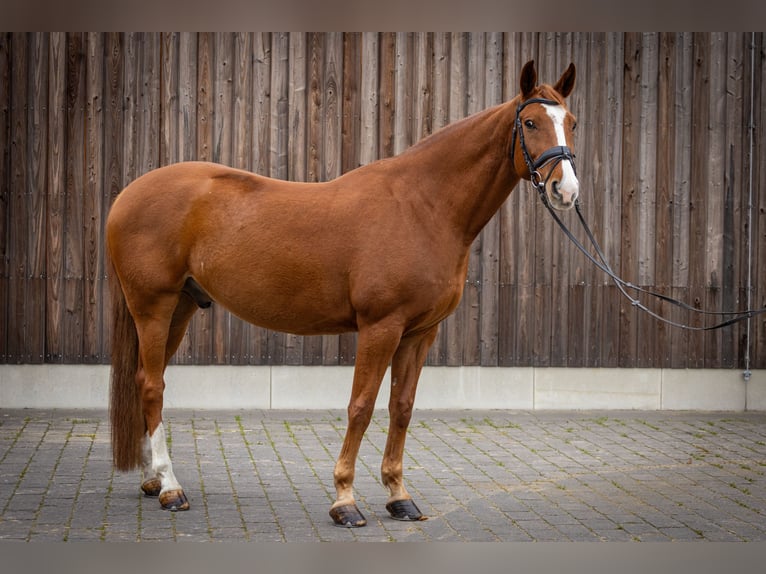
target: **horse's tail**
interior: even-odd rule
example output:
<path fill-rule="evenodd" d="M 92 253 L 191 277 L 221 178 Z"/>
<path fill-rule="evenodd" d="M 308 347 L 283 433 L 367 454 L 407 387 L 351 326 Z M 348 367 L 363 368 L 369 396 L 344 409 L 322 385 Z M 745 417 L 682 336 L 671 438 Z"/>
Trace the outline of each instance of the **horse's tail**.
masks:
<path fill-rule="evenodd" d="M 124 294 L 110 257 L 107 254 L 112 314 L 111 374 L 110 405 L 111 435 L 113 463 L 118 470 L 132 470 L 141 464 L 141 441 L 145 432 L 145 423 L 136 377 L 138 366 L 138 336 L 134 320 L 128 309 Z"/>

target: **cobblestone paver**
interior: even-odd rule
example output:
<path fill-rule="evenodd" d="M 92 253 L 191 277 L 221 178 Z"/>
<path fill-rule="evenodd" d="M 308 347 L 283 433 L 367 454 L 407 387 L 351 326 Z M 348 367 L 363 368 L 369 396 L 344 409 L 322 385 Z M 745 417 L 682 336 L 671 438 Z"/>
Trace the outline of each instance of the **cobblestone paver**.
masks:
<path fill-rule="evenodd" d="M 393 521 L 385 510 L 386 495 L 378 475 L 387 426 L 387 413 L 377 411 L 364 439 L 357 467 L 356 498 L 369 526 L 351 530 L 334 527 L 328 513 L 334 494 L 331 472 L 346 429 L 344 411 L 165 411 L 166 430 L 175 471 L 193 507 L 187 513 L 162 512 L 157 501 L 139 494 L 140 473 L 115 473 L 111 467 L 108 417 L 101 411 L 0 410 L 0 540 L 50 541 L 231 540 L 258 541 L 766 541 L 766 413 L 415 411 L 404 461 L 408 489 L 429 520 L 415 523 Z"/>

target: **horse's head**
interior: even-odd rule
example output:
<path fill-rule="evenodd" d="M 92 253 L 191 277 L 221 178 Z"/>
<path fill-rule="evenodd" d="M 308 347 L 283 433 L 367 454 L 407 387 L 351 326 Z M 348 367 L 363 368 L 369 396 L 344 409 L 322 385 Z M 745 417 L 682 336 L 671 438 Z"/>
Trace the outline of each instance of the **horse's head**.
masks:
<path fill-rule="evenodd" d="M 575 67 L 571 63 L 554 86 L 538 85 L 534 61 L 530 61 L 523 68 L 520 80 L 520 94 L 517 98 L 516 113 L 513 131 L 512 156 L 516 172 L 532 182 L 554 208 L 564 210 L 572 207 L 579 194 L 579 183 L 575 171 L 573 147 L 573 135 L 576 124 L 574 116 L 569 112 L 564 100 L 572 91 L 575 81 Z"/>

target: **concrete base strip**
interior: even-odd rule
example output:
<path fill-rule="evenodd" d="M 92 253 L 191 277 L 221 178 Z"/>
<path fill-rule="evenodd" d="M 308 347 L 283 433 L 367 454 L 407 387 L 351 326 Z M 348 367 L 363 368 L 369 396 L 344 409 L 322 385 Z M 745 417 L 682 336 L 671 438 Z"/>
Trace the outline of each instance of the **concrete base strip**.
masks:
<path fill-rule="evenodd" d="M 746 383 L 741 371 L 724 369 L 677 370 L 669 369 L 446 367 L 426 367 L 421 377 L 415 406 L 420 409 L 520 409 L 524 410 L 597 409 L 682 410 L 728 411 L 766 410 L 766 370 L 755 371 Z M 173 408 L 212 409 L 245 408 L 278 409 L 314 409 L 345 408 L 349 398 L 353 374 L 353 367 L 251 366 L 174 366 L 169 367 L 166 377 L 165 407 Z M 104 408 L 108 407 L 109 367 L 104 365 L 0 365 L 0 408 Z M 388 394 L 388 373 L 379 395 L 376 408 L 387 408 Z"/>

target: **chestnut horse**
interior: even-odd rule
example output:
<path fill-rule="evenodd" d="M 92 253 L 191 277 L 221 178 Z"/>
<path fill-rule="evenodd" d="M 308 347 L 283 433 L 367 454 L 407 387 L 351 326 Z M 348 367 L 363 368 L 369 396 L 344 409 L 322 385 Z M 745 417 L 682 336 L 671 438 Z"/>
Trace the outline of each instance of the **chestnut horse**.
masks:
<path fill-rule="evenodd" d="M 390 426 L 381 466 L 382 480 L 390 495 L 385 506 L 394 519 L 419 520 L 424 518 L 404 486 L 402 470 L 403 451 L 420 372 L 441 321 L 456 309 L 463 293 L 471 243 L 521 179 L 531 179 L 555 209 L 569 209 L 580 191 L 571 152 L 575 122 L 564 101 L 575 85 L 575 68 L 571 64 L 555 85 L 539 85 L 533 60 L 521 72 L 519 94 L 511 100 L 447 126 L 395 157 L 367 164 L 326 183 L 299 183 L 276 180 L 216 164 L 197 162 L 180 163 L 152 170 L 126 187 L 114 201 L 106 225 L 113 318 L 112 365 L 110 409 L 114 466 L 122 471 L 142 467 L 144 494 L 158 496 L 162 509 L 185 510 L 190 505 L 172 470 L 162 420 L 164 372 L 197 308 L 217 303 L 244 320 L 269 329 L 305 335 L 359 331 L 346 434 L 333 472 L 337 496 L 329 512 L 337 526 L 361 527 L 367 522 L 355 503 L 353 485 L 357 455 L 387 366 L 391 363 Z"/>

